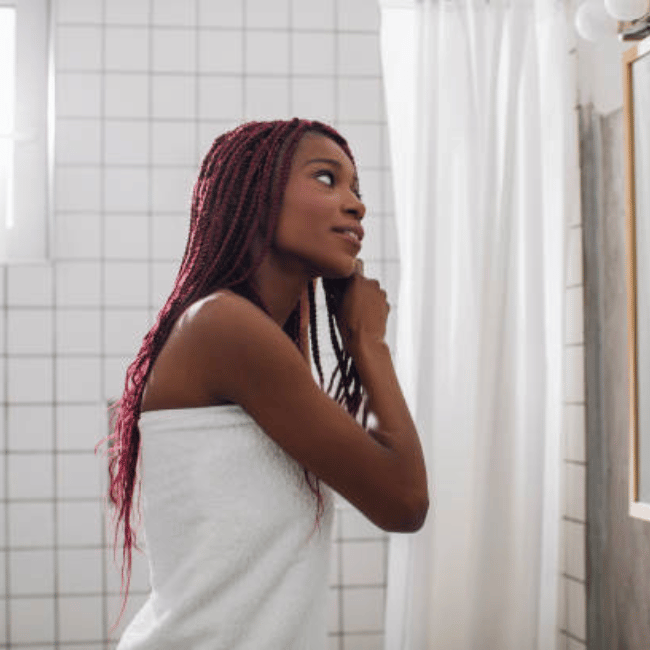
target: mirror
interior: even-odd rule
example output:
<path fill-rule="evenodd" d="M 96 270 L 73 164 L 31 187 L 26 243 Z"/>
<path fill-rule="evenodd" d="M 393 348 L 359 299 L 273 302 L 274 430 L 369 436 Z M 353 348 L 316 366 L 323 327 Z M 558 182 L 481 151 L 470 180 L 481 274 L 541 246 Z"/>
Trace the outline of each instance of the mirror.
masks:
<path fill-rule="evenodd" d="M 626 193 L 627 239 L 628 347 L 629 368 L 630 440 L 630 515 L 650 521 L 650 332 L 647 325 L 650 321 L 650 257 L 647 253 L 650 249 L 650 189 L 647 182 L 650 171 L 650 39 L 646 39 L 623 54 L 624 106 L 624 122 L 626 145 Z"/>

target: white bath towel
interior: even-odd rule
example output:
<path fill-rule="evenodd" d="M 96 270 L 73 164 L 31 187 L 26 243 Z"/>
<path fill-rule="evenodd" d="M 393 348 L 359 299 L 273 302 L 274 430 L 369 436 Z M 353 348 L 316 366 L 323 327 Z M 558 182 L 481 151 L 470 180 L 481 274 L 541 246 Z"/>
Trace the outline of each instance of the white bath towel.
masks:
<path fill-rule="evenodd" d="M 326 643 L 326 606 L 329 554 L 334 507 L 332 491 L 321 482 L 325 511 L 316 527 L 317 501 L 306 481 L 303 468 L 270 439 L 249 414 L 236 404 L 210 407 L 144 412 L 140 418 L 144 531 L 152 591 L 148 599 L 124 632 L 116 650 L 324 650 Z"/>

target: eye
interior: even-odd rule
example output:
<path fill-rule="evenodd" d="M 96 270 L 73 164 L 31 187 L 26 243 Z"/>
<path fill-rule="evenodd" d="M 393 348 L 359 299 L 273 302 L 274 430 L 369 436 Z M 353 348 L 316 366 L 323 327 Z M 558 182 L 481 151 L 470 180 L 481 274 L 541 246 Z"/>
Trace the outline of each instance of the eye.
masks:
<path fill-rule="evenodd" d="M 333 187 L 335 183 L 335 177 L 333 173 L 331 171 L 327 170 L 321 170 L 316 173 L 315 178 L 319 179 L 323 177 L 324 177 L 328 178 L 330 182 L 328 186 Z"/>

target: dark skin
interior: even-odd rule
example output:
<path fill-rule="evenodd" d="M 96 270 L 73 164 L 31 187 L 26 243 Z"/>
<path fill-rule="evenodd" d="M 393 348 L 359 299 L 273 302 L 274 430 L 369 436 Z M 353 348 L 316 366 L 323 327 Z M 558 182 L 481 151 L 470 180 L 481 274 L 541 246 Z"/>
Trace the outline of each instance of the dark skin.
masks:
<path fill-rule="evenodd" d="M 358 195 L 356 171 L 344 151 L 331 138 L 309 133 L 300 141 L 293 159 L 273 245 L 254 277 L 255 286 L 269 309 L 270 317 L 249 301 L 228 290 L 220 290 L 191 306 L 176 324 L 154 366 L 143 397 L 142 410 L 204 407 L 232 403 L 242 406 L 271 438 L 299 463 L 345 497 L 377 525 L 387 530 L 406 532 L 421 528 L 428 508 L 426 470 L 416 430 L 401 391 L 384 338 L 389 307 L 378 281 L 365 278 L 357 255 L 361 245 L 348 235 L 339 231 L 343 226 L 358 227 L 366 211 Z M 346 350 L 352 356 L 380 427 L 375 431 L 365 431 L 350 414 L 320 389 L 313 378 L 308 360 L 281 329 L 311 281 L 318 277 L 347 279 L 346 291 L 336 316 Z"/>

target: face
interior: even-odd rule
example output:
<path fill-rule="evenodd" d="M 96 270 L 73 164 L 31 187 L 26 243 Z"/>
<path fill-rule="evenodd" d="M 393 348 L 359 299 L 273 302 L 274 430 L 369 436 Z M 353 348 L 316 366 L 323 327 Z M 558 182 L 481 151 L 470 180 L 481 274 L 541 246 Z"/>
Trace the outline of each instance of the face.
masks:
<path fill-rule="evenodd" d="M 354 166 L 341 147 L 328 137 L 319 134 L 307 133 L 298 144 L 291 166 L 271 252 L 285 267 L 306 269 L 311 277 L 348 277 L 353 273 L 356 258 L 360 250 L 363 231 L 360 223 L 365 214 L 365 207 L 359 196 L 358 180 Z"/>

